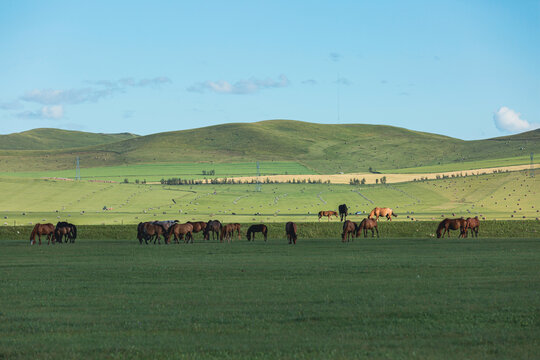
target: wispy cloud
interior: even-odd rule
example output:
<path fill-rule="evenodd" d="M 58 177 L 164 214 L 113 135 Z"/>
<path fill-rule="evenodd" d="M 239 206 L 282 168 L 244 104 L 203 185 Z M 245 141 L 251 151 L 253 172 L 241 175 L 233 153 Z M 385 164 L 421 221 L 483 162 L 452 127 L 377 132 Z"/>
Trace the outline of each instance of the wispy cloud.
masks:
<path fill-rule="evenodd" d="M 17 100 L 9 102 L 0 102 L 0 109 L 5 110 L 18 110 L 23 108 L 23 105 Z"/>
<path fill-rule="evenodd" d="M 334 52 L 333 52 L 329 54 L 330 59 L 335 62 L 337 62 L 341 60 L 342 56 L 341 54 Z"/>
<path fill-rule="evenodd" d="M 301 83 L 305 85 L 316 85 L 319 83 L 316 80 L 312 79 L 308 79 L 301 82 Z"/>
<path fill-rule="evenodd" d="M 526 120 L 521 118 L 521 114 L 507 107 L 503 106 L 499 110 L 495 112 L 493 117 L 495 125 L 499 130 L 509 132 L 519 132 L 523 131 L 532 130 L 540 127 L 540 125 L 538 124 L 531 123 Z"/>
<path fill-rule="evenodd" d="M 248 80 L 240 80 L 233 83 L 226 81 L 208 81 L 196 83 L 186 89 L 189 91 L 202 93 L 207 92 L 212 92 L 224 94 L 252 94 L 264 89 L 287 87 L 290 83 L 288 79 L 285 75 L 280 75 L 277 80 L 271 79 L 260 79 L 252 78 Z"/>
<path fill-rule="evenodd" d="M 54 120 L 63 118 L 64 114 L 64 110 L 62 105 L 54 105 L 52 106 L 45 106 L 40 109 L 42 110 L 34 111 L 26 111 L 16 114 L 16 117 L 23 119 L 54 119 Z"/>

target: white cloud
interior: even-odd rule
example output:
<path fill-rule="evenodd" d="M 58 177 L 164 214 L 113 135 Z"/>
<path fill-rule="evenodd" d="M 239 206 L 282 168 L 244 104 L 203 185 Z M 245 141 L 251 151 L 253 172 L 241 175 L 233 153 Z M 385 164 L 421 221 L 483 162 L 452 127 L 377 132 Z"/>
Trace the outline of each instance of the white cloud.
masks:
<path fill-rule="evenodd" d="M 530 123 L 526 120 L 521 118 L 521 114 L 516 112 L 508 107 L 502 106 L 498 111 L 494 113 L 493 120 L 494 118 L 495 125 L 499 130 L 507 132 L 520 132 L 534 129 L 539 127 L 537 126 L 539 125 Z"/>
<path fill-rule="evenodd" d="M 254 78 L 247 80 L 240 80 L 234 83 L 231 83 L 227 81 L 208 81 L 197 83 L 187 88 L 188 91 L 201 93 L 207 91 L 225 94 L 249 94 L 257 92 L 263 89 L 285 87 L 289 85 L 289 80 L 285 75 L 281 75 L 277 80 L 269 79 L 258 79 Z"/>
<path fill-rule="evenodd" d="M 62 105 L 56 105 L 52 106 L 45 106 L 41 109 L 41 113 L 44 118 L 53 119 L 58 119 L 62 118 L 64 113 Z"/>

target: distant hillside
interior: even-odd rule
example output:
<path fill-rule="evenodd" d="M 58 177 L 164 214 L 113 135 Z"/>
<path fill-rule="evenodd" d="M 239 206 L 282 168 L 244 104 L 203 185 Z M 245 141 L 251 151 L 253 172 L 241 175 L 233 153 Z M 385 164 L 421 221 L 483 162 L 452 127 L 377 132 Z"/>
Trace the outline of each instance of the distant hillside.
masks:
<path fill-rule="evenodd" d="M 202 162 L 283 161 L 296 161 L 319 173 L 353 172 L 394 169 L 443 164 L 453 164 L 466 161 L 506 158 L 540 152 L 540 130 L 517 135 L 485 140 L 465 141 L 445 136 L 409 130 L 390 126 L 354 124 L 350 125 L 329 125 L 287 120 L 271 120 L 253 123 L 232 123 L 196 129 L 161 133 L 77 149 L 46 151 L 0 151 L 0 171 L 29 171 L 73 168 L 75 156 L 80 156 L 82 166 L 87 167 L 141 163 Z"/>
<path fill-rule="evenodd" d="M 40 128 L 18 133 L 4 135 L 0 135 L 0 150 L 42 150 L 61 149 L 85 147 L 94 145 L 98 145 L 120 141 L 134 138 L 138 136 L 130 133 L 111 134 L 91 133 L 85 132 L 46 128 Z"/>

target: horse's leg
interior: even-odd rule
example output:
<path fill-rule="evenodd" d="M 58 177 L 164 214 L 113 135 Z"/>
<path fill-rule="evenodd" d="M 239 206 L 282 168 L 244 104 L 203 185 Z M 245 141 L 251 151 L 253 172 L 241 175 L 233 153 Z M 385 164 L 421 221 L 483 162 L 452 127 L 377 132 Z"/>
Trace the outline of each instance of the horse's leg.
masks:
<path fill-rule="evenodd" d="M 375 226 L 375 229 L 377 233 L 377 237 L 379 238 L 379 235 L 378 228 L 379 227 Z"/>

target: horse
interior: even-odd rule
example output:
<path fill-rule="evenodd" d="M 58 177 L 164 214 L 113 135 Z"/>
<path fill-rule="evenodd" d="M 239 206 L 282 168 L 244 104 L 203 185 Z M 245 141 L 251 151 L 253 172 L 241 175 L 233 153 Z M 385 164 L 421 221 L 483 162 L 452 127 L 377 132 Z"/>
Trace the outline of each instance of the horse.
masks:
<path fill-rule="evenodd" d="M 371 230 L 372 234 L 372 237 L 374 237 L 374 229 L 375 229 L 377 233 L 377 237 L 379 237 L 378 226 L 377 221 L 368 217 L 369 218 L 364 218 L 360 224 L 356 229 L 356 237 L 360 237 L 361 233 L 362 230 L 364 234 L 364 237 L 367 237 L 367 230 Z"/>
<path fill-rule="evenodd" d="M 225 240 L 227 240 L 227 242 L 231 242 L 231 238 L 234 233 L 236 226 L 233 224 L 228 224 L 223 226 L 222 226 L 220 234 L 220 242 L 222 242 Z"/>
<path fill-rule="evenodd" d="M 167 220 L 165 221 L 153 221 L 154 224 L 158 224 L 162 226 L 166 232 L 167 231 L 168 231 L 171 226 L 179 222 L 178 220 Z"/>
<path fill-rule="evenodd" d="M 470 218 L 470 217 L 466 219 L 467 225 L 465 231 L 465 237 L 469 236 L 468 235 L 468 230 L 470 229 L 473 237 L 478 237 L 479 223 L 478 215 L 473 218 Z"/>
<path fill-rule="evenodd" d="M 256 232 L 260 232 L 263 234 L 265 243 L 267 240 L 267 236 L 268 230 L 266 225 L 262 224 L 255 224 L 257 225 L 252 225 L 248 228 L 247 235 L 247 241 L 251 241 L 253 235 L 253 240 L 254 242 Z"/>
<path fill-rule="evenodd" d="M 356 237 L 356 231 L 357 225 L 356 223 L 349 220 L 346 220 L 343 225 L 343 231 L 341 235 L 342 237 L 342 242 L 344 242 L 349 241 L 351 236 Z"/>
<path fill-rule="evenodd" d="M 142 223 L 142 234 L 146 244 L 148 244 L 148 240 L 151 240 L 154 236 L 154 243 L 155 245 L 157 239 L 158 244 L 160 244 L 160 238 L 163 234 L 165 240 L 165 235 L 167 232 L 164 227 L 160 222 L 144 222 L 146 223 Z"/>
<path fill-rule="evenodd" d="M 208 221 L 203 233 L 204 237 L 205 240 L 209 240 L 209 233 L 212 232 L 212 236 L 214 241 L 215 239 L 216 233 L 219 238 L 219 236 L 222 225 L 218 220 L 212 220 Z"/>
<path fill-rule="evenodd" d="M 297 236 L 297 225 L 293 222 L 287 222 L 285 227 L 286 235 L 289 244 L 293 244 L 292 243 L 296 244 Z"/>
<path fill-rule="evenodd" d="M 139 241 L 141 245 L 142 243 L 143 242 L 141 241 L 146 240 L 146 244 L 147 243 L 147 239 L 145 239 L 144 229 L 144 224 L 146 223 L 140 222 L 137 227 L 137 238 Z"/>
<path fill-rule="evenodd" d="M 55 237 L 57 242 L 62 243 L 63 238 L 65 238 L 65 240 L 66 244 L 69 240 L 72 243 L 74 243 L 77 236 L 77 230 L 76 226 L 70 223 L 66 222 L 58 222 L 55 229 Z"/>
<path fill-rule="evenodd" d="M 241 240 L 241 224 L 239 223 L 234 223 L 232 224 L 234 228 L 233 231 L 234 234 L 234 231 L 237 231 L 238 240 Z"/>
<path fill-rule="evenodd" d="M 326 216 L 328 217 L 328 221 L 330 220 L 331 216 L 335 216 L 336 218 L 338 217 L 338 213 L 335 211 L 320 211 L 318 214 L 318 219 L 320 222 L 321 217 Z"/>
<path fill-rule="evenodd" d="M 52 223 L 48 223 L 44 224 L 37 223 L 34 227 L 31 233 L 30 238 L 30 244 L 32 245 L 36 243 L 35 238 L 36 234 L 38 236 L 39 240 L 39 245 L 41 245 L 41 235 L 46 235 L 47 237 L 48 243 L 49 245 L 52 241 L 53 245 L 55 242 L 55 237 L 54 232 L 55 228 L 53 224 Z"/>
<path fill-rule="evenodd" d="M 192 233 L 197 233 L 201 231 L 203 231 L 203 235 L 204 233 L 204 231 L 207 225 L 207 223 L 202 221 L 194 222 L 188 221 L 187 223 L 191 224 L 193 226 L 193 230 Z"/>
<path fill-rule="evenodd" d="M 391 208 L 381 208 L 377 207 L 372 210 L 368 216 L 369 220 L 370 219 L 374 216 L 376 216 L 376 220 L 378 220 L 379 216 L 385 216 L 387 219 L 391 221 L 391 216 L 393 216 L 397 217 L 397 213 L 396 215 Z"/>
<path fill-rule="evenodd" d="M 183 224 L 176 223 L 171 226 L 167 232 L 166 244 L 170 242 L 171 235 L 174 235 L 174 239 L 175 243 L 179 243 L 179 240 L 183 239 L 187 243 L 189 243 L 190 239 L 193 244 L 193 237 L 192 232 L 194 227 L 190 222 Z"/>
<path fill-rule="evenodd" d="M 448 231 L 448 237 L 450 237 L 450 230 L 460 230 L 460 235 L 457 237 L 465 237 L 465 233 L 467 229 L 467 221 L 463 218 L 456 219 L 452 219 L 446 218 L 440 222 L 436 231 L 437 238 L 440 238 L 442 230 L 444 229 L 444 232 L 442 234 L 442 238 Z"/>
<path fill-rule="evenodd" d="M 347 204 L 342 204 L 338 206 L 338 209 L 340 217 L 340 221 L 345 221 L 348 214 L 348 209 L 346 205 Z"/>

